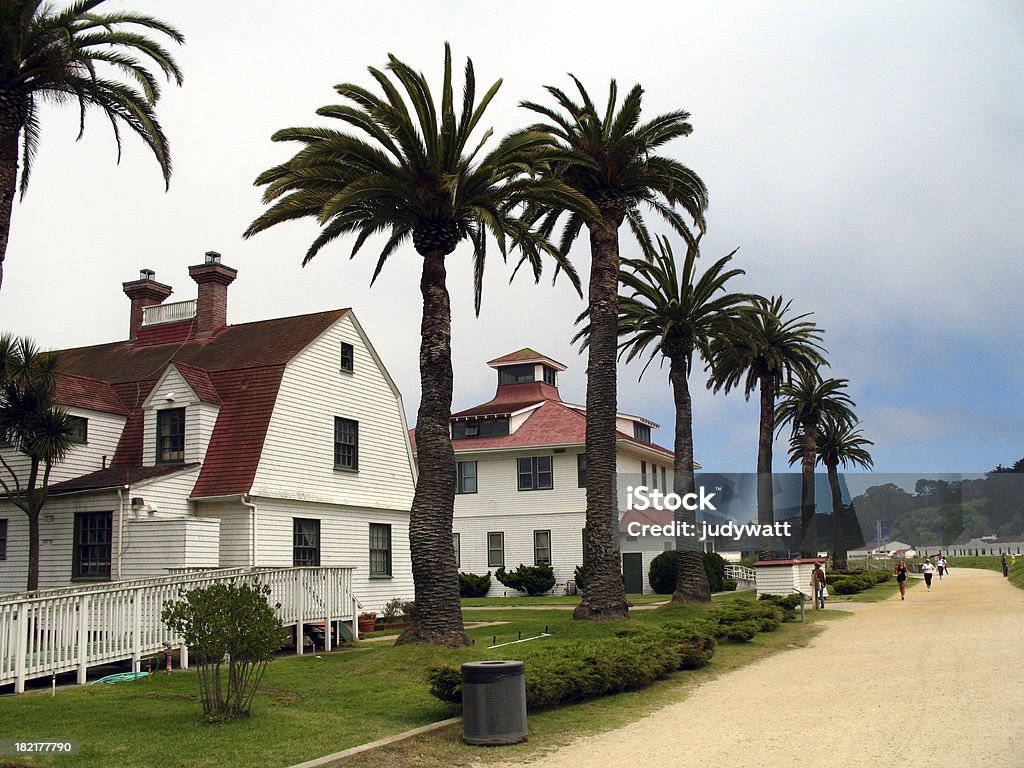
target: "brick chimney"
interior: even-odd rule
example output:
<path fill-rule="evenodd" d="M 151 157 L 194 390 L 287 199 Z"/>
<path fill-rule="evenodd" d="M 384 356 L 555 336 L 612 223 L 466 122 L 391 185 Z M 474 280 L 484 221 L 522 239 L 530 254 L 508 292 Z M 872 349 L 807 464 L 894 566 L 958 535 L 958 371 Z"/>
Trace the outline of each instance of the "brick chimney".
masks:
<path fill-rule="evenodd" d="M 205 253 L 205 264 L 189 267 L 189 274 L 198 285 L 197 314 L 196 337 L 211 336 L 227 326 L 227 288 L 236 279 L 237 271 L 220 263 L 221 255 L 213 250 Z"/>
<path fill-rule="evenodd" d="M 154 281 L 155 273 L 152 269 L 142 269 L 138 280 L 123 283 L 123 291 L 131 301 L 129 340 L 134 341 L 136 339 L 143 320 L 143 308 L 160 304 L 173 292 L 170 286 Z"/>

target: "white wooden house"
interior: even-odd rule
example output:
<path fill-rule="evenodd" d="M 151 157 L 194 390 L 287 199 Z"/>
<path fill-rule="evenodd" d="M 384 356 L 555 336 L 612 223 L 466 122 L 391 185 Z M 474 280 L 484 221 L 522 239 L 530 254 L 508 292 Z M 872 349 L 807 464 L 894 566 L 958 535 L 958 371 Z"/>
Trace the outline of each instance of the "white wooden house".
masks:
<path fill-rule="evenodd" d="M 491 597 L 512 593 L 493 577 L 498 567 L 514 570 L 519 564 L 551 564 L 556 580 L 556 590 L 564 590 L 573 579 L 576 566 L 583 564 L 583 534 L 586 506 L 585 407 L 563 402 L 558 391 L 558 376 L 567 369 L 562 364 L 529 348 L 487 362 L 497 372 L 496 394 L 489 402 L 451 414 L 451 429 L 457 464 L 457 490 L 453 528 L 455 549 L 460 571 L 479 574 L 492 573 Z M 620 515 L 625 511 L 625 483 L 671 489 L 673 453 L 651 441 L 651 431 L 659 426 L 644 417 L 619 414 L 617 439 Z M 627 562 L 627 577 L 635 569 Z"/>
<path fill-rule="evenodd" d="M 166 305 L 171 288 L 155 281 L 150 270 L 122 287 L 132 303 L 129 340 L 61 351 L 57 400 L 79 419 L 75 446 L 66 460 L 52 471 L 51 492 L 41 518 L 40 587 L 165 575 L 169 569 L 218 567 L 318 565 L 355 567 L 353 593 L 368 608 L 376 608 L 392 597 L 411 599 L 413 592 L 408 540 L 408 517 L 414 490 L 414 466 L 401 396 L 351 309 L 345 309 L 236 325 L 227 325 L 227 290 L 237 273 L 211 252 L 204 263 L 188 270 L 198 286 L 198 299 Z M 28 551 L 27 517 L 7 501 L 0 503 L 0 593 L 25 589 Z M 9 447 L 1 449 L 8 461 L 24 467 L 24 458 Z"/>

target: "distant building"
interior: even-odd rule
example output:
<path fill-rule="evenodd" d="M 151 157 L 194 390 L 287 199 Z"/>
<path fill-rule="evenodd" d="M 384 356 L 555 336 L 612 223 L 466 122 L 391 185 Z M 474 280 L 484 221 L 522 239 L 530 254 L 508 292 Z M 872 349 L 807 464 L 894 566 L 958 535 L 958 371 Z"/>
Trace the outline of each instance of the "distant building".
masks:
<path fill-rule="evenodd" d="M 575 568 L 583 563 L 583 535 L 586 507 L 585 406 L 564 402 L 558 392 L 558 378 L 566 369 L 565 365 L 528 347 L 486 363 L 497 372 L 497 389 L 491 401 L 451 414 L 451 434 L 457 462 L 457 484 L 453 536 L 459 571 L 492 575 L 491 596 L 510 593 L 493 575 L 499 567 L 513 570 L 519 565 L 551 564 L 556 578 L 556 590 L 572 589 Z M 659 425 L 641 416 L 619 414 L 617 418 L 617 467 L 620 479 L 659 489 L 672 488 L 673 452 L 652 442 L 652 433 Z M 625 488 L 619 487 L 619 516 L 625 512 Z"/>

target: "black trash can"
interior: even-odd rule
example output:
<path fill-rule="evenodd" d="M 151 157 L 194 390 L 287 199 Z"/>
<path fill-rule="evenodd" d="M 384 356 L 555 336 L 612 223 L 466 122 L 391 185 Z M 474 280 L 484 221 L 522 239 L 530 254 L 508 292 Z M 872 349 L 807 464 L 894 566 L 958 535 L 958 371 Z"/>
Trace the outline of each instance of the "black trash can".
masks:
<path fill-rule="evenodd" d="M 528 739 L 524 665 L 524 661 L 493 661 L 469 662 L 461 665 L 463 689 L 464 740 L 466 744 L 491 746 L 514 744 Z"/>

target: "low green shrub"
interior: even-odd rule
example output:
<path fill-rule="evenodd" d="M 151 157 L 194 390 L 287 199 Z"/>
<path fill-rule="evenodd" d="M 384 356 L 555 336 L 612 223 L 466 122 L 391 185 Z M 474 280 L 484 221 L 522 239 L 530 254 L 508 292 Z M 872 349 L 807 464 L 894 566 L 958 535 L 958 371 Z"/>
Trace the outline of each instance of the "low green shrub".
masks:
<path fill-rule="evenodd" d="M 722 591 L 736 591 L 738 584 L 736 580 L 732 579 L 724 579 L 722 585 Z"/>
<path fill-rule="evenodd" d="M 578 590 L 583 590 L 586 582 L 586 570 L 584 565 L 576 565 L 574 572 L 574 581 Z"/>
<path fill-rule="evenodd" d="M 486 575 L 482 576 L 471 573 L 466 573 L 460 572 L 459 577 L 460 597 L 467 598 L 482 597 L 486 595 L 490 588 L 491 584 L 491 575 L 489 570 Z"/>
<path fill-rule="evenodd" d="M 714 639 L 702 622 L 673 622 L 657 628 L 630 627 L 616 633 L 616 637 L 570 643 L 550 649 L 524 652 L 526 696 L 528 709 L 533 710 L 603 695 L 641 688 L 676 670 L 694 669 L 706 664 L 714 653 Z M 461 671 L 450 665 L 429 669 L 428 677 L 431 693 L 438 698 L 455 704 L 462 701 Z"/>
<path fill-rule="evenodd" d="M 552 567 L 547 565 L 528 566 L 524 564 L 520 564 L 515 571 L 507 571 L 502 567 L 498 568 L 495 574 L 498 581 L 507 587 L 519 592 L 525 592 L 532 597 L 542 595 L 551 590 L 555 583 L 555 579 Z"/>
<path fill-rule="evenodd" d="M 671 594 L 675 591 L 677 580 L 677 554 L 675 550 L 667 550 L 654 558 L 649 567 L 648 581 L 656 594 Z M 726 561 L 717 553 L 701 552 L 702 564 L 712 592 L 718 592 L 727 589 L 723 586 Z"/>
<path fill-rule="evenodd" d="M 726 638 L 732 642 L 743 643 L 751 641 L 758 631 L 758 625 L 753 621 L 746 621 L 730 625 L 726 633 Z"/>
<path fill-rule="evenodd" d="M 705 572 L 708 579 L 711 592 L 719 592 L 724 590 L 725 568 L 726 564 L 724 558 L 716 552 L 702 552 L 702 561 Z"/>
<path fill-rule="evenodd" d="M 795 593 L 783 596 L 779 595 L 762 595 L 758 600 L 770 602 L 780 608 L 783 612 L 783 622 L 795 621 L 796 617 L 796 609 L 800 606 L 801 596 Z"/>
<path fill-rule="evenodd" d="M 864 590 L 863 582 L 856 579 L 847 577 L 835 581 L 832 585 L 833 591 L 837 594 L 846 595 L 855 594 Z"/>

